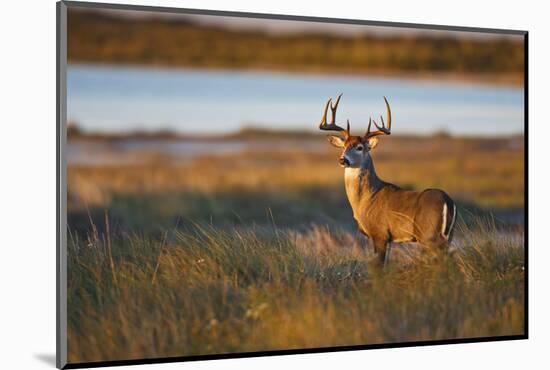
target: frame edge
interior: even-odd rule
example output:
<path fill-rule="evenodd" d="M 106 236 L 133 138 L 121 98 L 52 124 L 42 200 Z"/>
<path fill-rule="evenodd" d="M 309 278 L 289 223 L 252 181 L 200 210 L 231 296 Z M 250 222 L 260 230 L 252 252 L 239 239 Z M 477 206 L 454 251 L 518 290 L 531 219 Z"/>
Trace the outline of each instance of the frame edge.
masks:
<path fill-rule="evenodd" d="M 66 232 L 66 165 L 64 149 L 66 142 L 66 74 L 67 52 L 67 5 L 61 1 L 56 3 L 56 104 L 56 201 L 57 205 L 56 214 L 56 291 L 57 295 L 56 316 L 56 367 L 61 369 L 67 365 L 67 261 Z"/>

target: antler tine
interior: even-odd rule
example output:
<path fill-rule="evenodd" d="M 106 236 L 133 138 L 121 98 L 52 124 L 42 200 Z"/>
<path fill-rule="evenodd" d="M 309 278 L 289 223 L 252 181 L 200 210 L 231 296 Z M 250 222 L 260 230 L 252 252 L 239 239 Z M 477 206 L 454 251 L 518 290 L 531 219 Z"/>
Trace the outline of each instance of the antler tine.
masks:
<path fill-rule="evenodd" d="M 379 126 L 373 119 L 372 121 L 377 129 L 378 130 L 371 133 L 370 131 L 371 125 L 371 118 L 369 118 L 369 123 L 367 133 L 365 134 L 365 138 L 368 138 L 381 135 L 390 135 L 391 133 L 391 112 L 389 104 L 386 98 L 387 97 L 384 97 L 385 105 L 386 103 L 388 123 L 387 128 L 384 122 L 384 120 L 382 116 L 380 116 L 382 126 Z"/>
<path fill-rule="evenodd" d="M 388 135 L 391 133 L 389 129 L 387 128 L 386 127 L 384 123 L 383 117 L 381 115 L 381 126 L 379 126 L 373 119 L 373 122 L 377 129 Z"/>
<path fill-rule="evenodd" d="M 391 110 L 388 102 L 385 96 L 383 97 L 386 105 L 387 111 L 388 124 L 387 129 L 391 131 Z"/>
<path fill-rule="evenodd" d="M 319 129 L 323 130 L 343 132 L 346 137 L 349 136 L 350 129 L 349 128 L 349 120 L 348 123 L 347 130 L 335 124 L 336 118 L 336 113 L 337 109 L 340 99 L 343 94 L 341 93 L 337 98 L 335 103 L 332 102 L 332 98 L 329 99 L 326 104 L 322 118 L 319 125 Z M 330 106 L 332 114 L 330 125 L 327 121 L 327 114 L 329 106 Z"/>
<path fill-rule="evenodd" d="M 331 101 L 331 105 L 330 103 L 332 114 L 332 124 L 335 124 L 336 116 L 336 112 L 340 99 L 343 94 L 344 93 L 340 93 L 338 96 L 336 101 L 334 105 L 333 105 Z"/>
<path fill-rule="evenodd" d="M 326 116 L 328 111 L 329 105 L 331 104 L 332 98 L 330 98 L 327 102 L 325 107 L 323 115 L 319 125 L 320 130 L 321 129 L 323 129 L 323 126 L 327 124 L 327 120 Z"/>

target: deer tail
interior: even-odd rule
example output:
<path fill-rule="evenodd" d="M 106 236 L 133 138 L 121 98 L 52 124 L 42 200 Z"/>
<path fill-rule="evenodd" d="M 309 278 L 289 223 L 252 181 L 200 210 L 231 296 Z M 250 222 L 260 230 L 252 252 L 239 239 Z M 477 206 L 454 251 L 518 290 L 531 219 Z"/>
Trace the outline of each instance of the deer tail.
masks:
<path fill-rule="evenodd" d="M 456 206 L 452 200 L 449 199 L 444 202 L 442 212 L 442 228 L 441 233 L 443 237 L 447 240 L 449 240 L 456 220 L 456 212 L 457 214 Z"/>

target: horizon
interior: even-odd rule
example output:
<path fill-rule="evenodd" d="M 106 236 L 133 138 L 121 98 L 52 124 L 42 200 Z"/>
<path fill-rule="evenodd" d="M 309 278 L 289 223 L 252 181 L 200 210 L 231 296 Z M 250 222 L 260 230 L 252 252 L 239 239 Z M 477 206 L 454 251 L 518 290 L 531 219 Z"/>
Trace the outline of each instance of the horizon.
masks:
<path fill-rule="evenodd" d="M 211 139 L 255 139 L 254 135 L 259 135 L 255 138 L 261 139 L 265 138 L 270 139 L 286 139 L 293 135 L 305 135 L 306 139 L 317 138 L 323 136 L 330 135 L 328 131 L 319 130 L 318 128 L 309 130 L 297 128 L 293 129 L 284 128 L 276 129 L 249 124 L 245 124 L 235 130 L 226 132 L 199 132 L 180 130 L 174 130 L 169 128 L 157 127 L 159 128 L 142 129 L 138 127 L 134 129 L 121 131 L 112 131 L 90 130 L 83 127 L 76 122 L 70 120 L 67 125 L 67 137 L 77 138 L 80 137 L 87 138 L 124 139 L 144 139 L 161 140 L 165 138 L 170 140 Z M 468 139 L 512 139 L 524 137 L 524 132 L 496 134 L 488 134 L 484 133 L 476 134 L 455 134 L 443 130 L 439 131 L 413 133 L 409 132 L 403 133 L 392 133 L 391 137 L 396 138 L 430 138 L 447 137 L 453 139 L 461 138 Z"/>

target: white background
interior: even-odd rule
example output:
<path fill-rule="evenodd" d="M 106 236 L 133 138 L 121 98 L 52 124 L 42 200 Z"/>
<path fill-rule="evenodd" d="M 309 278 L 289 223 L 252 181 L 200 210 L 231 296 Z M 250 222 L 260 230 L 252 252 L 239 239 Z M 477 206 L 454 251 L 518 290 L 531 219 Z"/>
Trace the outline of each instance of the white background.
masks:
<path fill-rule="evenodd" d="M 55 45 L 55 0 L 12 0 L 2 3 L 1 39 L 0 120 L 0 225 L 1 271 L 0 332 L 0 367 L 10 369 L 53 368 L 55 349 Z M 313 1 L 281 0 L 257 1 L 247 0 L 147 1 L 127 0 L 137 4 L 345 18 L 529 30 L 530 109 L 530 184 L 529 188 L 530 274 L 530 340 L 521 341 L 364 351 L 141 366 L 131 369 L 275 369 L 301 367 L 323 369 L 367 368 L 448 369 L 493 368 L 497 369 L 548 368 L 550 343 L 549 266 L 549 246 L 546 240 L 549 203 L 547 193 L 548 179 L 547 140 L 550 136 L 550 123 L 546 116 L 550 102 L 548 71 L 550 66 L 549 27 L 548 13 L 542 1 L 472 1 L 468 0 L 438 1 Z"/>

